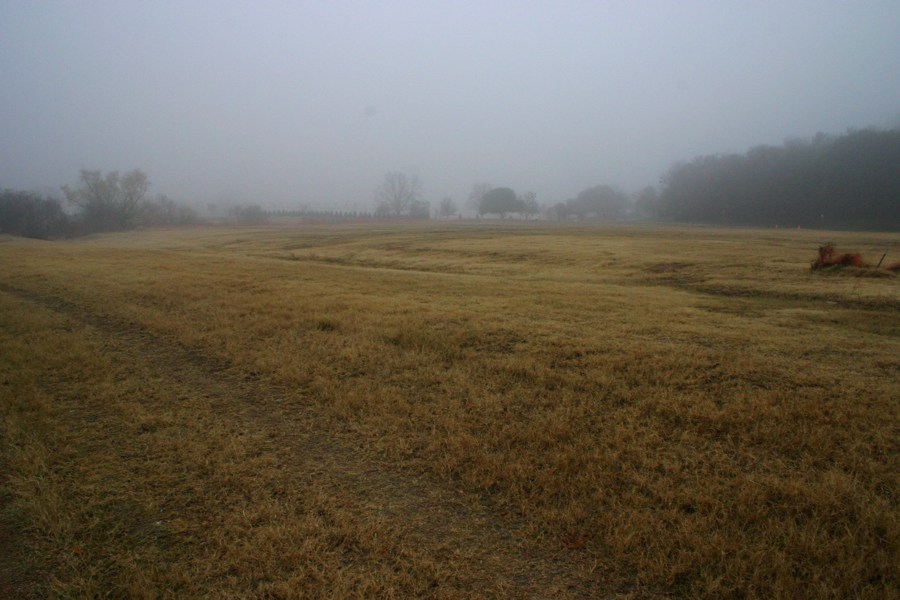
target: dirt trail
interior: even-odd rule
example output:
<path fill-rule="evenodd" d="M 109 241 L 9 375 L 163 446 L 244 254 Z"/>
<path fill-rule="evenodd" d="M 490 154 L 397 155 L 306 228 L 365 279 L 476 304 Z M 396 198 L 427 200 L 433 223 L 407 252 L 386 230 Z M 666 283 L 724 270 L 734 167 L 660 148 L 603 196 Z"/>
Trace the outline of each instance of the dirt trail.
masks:
<path fill-rule="evenodd" d="M 484 499 L 454 490 L 418 474 L 395 467 L 360 449 L 360 442 L 352 433 L 325 426 L 316 406 L 303 399 L 302 390 L 285 389 L 185 347 L 134 324 L 91 312 L 65 301 L 0 284 L 1 291 L 94 328 L 102 335 L 108 353 L 124 364 L 140 364 L 157 384 L 171 387 L 175 395 L 201 397 L 223 419 L 229 420 L 234 427 L 269 439 L 272 450 L 285 458 L 284 465 L 298 465 L 297 473 L 283 472 L 282 477 L 309 477 L 311 462 L 319 484 L 339 498 L 352 498 L 352 505 L 373 521 L 387 522 L 406 542 L 426 551 L 437 563 L 448 556 L 465 565 L 473 589 L 507 590 L 510 597 L 552 598 L 604 597 L 615 595 L 584 562 L 577 552 L 541 545 L 528 538 L 525 523 L 498 513 Z"/>

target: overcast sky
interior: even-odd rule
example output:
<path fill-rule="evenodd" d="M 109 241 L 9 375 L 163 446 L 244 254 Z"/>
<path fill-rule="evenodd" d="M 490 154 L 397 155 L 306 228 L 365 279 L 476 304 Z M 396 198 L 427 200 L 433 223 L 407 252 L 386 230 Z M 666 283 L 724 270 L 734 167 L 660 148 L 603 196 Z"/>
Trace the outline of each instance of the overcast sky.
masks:
<path fill-rule="evenodd" d="M 146 171 L 156 192 L 201 205 L 214 200 L 293 206 L 372 208 L 374 189 L 390 170 L 419 175 L 432 204 L 449 195 L 463 204 L 473 183 L 483 181 L 537 193 L 540 203 L 555 203 L 597 184 L 616 184 L 628 192 L 656 182 L 673 162 L 711 153 L 742 152 L 753 145 L 782 143 L 784 139 L 869 126 L 900 126 L 900 2 L 765 1 L 729 2 L 474 2 L 160 2 L 47 2 L 0 0 L 0 188 L 49 190 L 77 180 L 79 169 Z"/>

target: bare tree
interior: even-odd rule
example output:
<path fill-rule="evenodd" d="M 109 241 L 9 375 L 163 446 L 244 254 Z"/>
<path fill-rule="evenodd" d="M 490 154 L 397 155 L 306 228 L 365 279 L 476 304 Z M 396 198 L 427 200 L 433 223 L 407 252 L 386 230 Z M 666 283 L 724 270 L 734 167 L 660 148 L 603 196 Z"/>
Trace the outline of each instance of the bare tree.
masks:
<path fill-rule="evenodd" d="M 458 211 L 456 204 L 451 197 L 445 197 L 440 201 L 438 212 L 439 216 L 444 217 L 450 217 L 456 215 Z"/>
<path fill-rule="evenodd" d="M 530 191 L 522 194 L 520 198 L 520 202 L 523 214 L 529 219 L 540 213 L 540 207 L 537 202 L 535 193 Z"/>
<path fill-rule="evenodd" d="M 421 203 L 423 192 L 422 186 L 417 176 L 411 176 L 398 172 L 387 173 L 382 184 L 375 189 L 376 213 L 398 217 L 409 215 L 412 207 L 417 206 Z"/>
<path fill-rule="evenodd" d="M 480 213 L 480 209 L 483 196 L 493 189 L 493 187 L 490 183 L 482 182 L 473 184 L 466 205 L 470 208 Z"/>
<path fill-rule="evenodd" d="M 149 190 L 149 182 L 145 173 L 136 169 L 120 177 L 118 171 L 110 171 L 104 177 L 100 171 L 81 170 L 78 188 L 63 186 L 62 190 L 69 202 L 81 209 L 85 220 L 90 226 L 99 230 L 115 230 L 133 227 L 139 204 Z"/>
<path fill-rule="evenodd" d="M 131 214 L 136 211 L 139 204 L 146 194 L 149 189 L 150 184 L 146 174 L 141 171 L 136 169 L 125 174 L 121 179 L 120 187 L 121 193 L 121 206 Z"/>

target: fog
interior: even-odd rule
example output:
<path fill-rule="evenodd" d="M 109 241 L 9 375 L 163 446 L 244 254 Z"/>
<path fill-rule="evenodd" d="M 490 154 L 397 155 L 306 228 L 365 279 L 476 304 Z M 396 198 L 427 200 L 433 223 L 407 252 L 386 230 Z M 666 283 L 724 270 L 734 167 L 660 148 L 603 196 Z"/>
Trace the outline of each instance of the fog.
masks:
<path fill-rule="evenodd" d="M 562 201 L 593 185 L 609 183 L 631 191 L 655 182 L 675 162 L 703 154 L 743 151 L 752 146 L 852 128 L 900 126 L 900 2 L 882 2 L 465 2 L 264 2 L 87 2 L 67 3 L 3 2 L 0 6 L 0 187 L 47 191 L 77 180 L 79 169 L 146 171 L 155 191 L 195 204 L 254 202 L 270 208 L 308 206 L 371 210 L 374 189 L 390 170 L 417 175 L 432 206 L 447 195 L 463 204 L 473 183 L 482 181 L 536 193 L 540 204 Z"/>

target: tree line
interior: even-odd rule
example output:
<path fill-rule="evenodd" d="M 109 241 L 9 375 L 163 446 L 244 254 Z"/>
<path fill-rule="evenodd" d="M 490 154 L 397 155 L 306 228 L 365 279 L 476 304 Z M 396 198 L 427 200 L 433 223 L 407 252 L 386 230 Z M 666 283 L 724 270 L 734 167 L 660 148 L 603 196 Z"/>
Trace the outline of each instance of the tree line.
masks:
<path fill-rule="evenodd" d="M 530 219 L 541 215 L 550 220 L 613 220 L 629 218 L 726 225 L 837 228 L 862 228 L 900 230 L 900 130 L 862 129 L 835 136 L 820 133 L 809 140 L 789 140 L 780 146 L 757 146 L 742 154 L 719 154 L 696 157 L 692 162 L 675 163 L 661 179 L 660 189 L 650 186 L 630 195 L 611 185 L 596 185 L 563 202 L 541 206 L 533 192 L 516 193 L 512 188 L 483 182 L 474 184 L 465 205 L 480 217 L 517 215 Z M 140 169 L 125 173 L 82 170 L 75 186 L 62 186 L 66 204 L 55 198 L 20 190 L 0 190 L 0 233 L 48 239 L 141 227 L 191 224 L 200 221 L 195 211 L 162 195 L 148 197 L 149 181 Z M 291 215 L 313 218 L 431 218 L 431 204 L 424 199 L 423 185 L 417 176 L 392 171 L 375 190 L 374 212 L 304 211 Z M 230 216 L 239 223 L 259 223 L 276 214 L 255 205 L 234 207 Z M 447 218 L 461 215 L 454 199 L 445 196 L 436 208 L 434 215 Z"/>
<path fill-rule="evenodd" d="M 781 146 L 758 146 L 742 154 L 700 156 L 690 163 L 675 164 L 662 178 L 662 188 L 658 197 L 643 205 L 650 215 L 671 221 L 734 225 L 795 227 L 900 229 L 900 129 L 887 130 L 863 129 L 836 136 L 818 134 L 810 140 L 788 140 Z"/>
<path fill-rule="evenodd" d="M 147 176 L 138 169 L 121 175 L 116 170 L 103 174 L 99 171 L 82 170 L 77 184 L 73 187 L 63 186 L 62 191 L 72 211 L 67 211 L 59 199 L 27 191 L 6 189 L 0 192 L 0 233 L 43 239 L 65 238 L 92 233 L 125 230 L 143 226 L 162 226 L 192 224 L 199 220 L 195 211 L 174 201 L 163 194 L 147 198 L 150 185 Z"/>
<path fill-rule="evenodd" d="M 698 157 L 691 162 L 676 163 L 660 179 L 660 187 L 649 186 L 631 195 L 612 185 L 598 185 L 582 190 L 578 195 L 563 202 L 540 207 L 533 192 L 518 194 L 510 187 L 495 187 L 488 183 L 475 183 L 466 205 L 480 216 L 493 215 L 502 218 L 513 214 L 528 218 L 541 214 L 548 220 L 593 220 L 644 219 L 739 226 L 845 228 L 900 230 L 900 129 L 882 130 L 870 128 L 850 131 L 843 135 L 818 134 L 809 140 L 789 139 L 781 146 L 757 146 L 742 154 L 718 154 Z M 444 217 L 458 214 L 453 200 L 445 197 L 437 214 Z"/>

